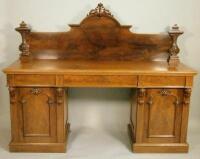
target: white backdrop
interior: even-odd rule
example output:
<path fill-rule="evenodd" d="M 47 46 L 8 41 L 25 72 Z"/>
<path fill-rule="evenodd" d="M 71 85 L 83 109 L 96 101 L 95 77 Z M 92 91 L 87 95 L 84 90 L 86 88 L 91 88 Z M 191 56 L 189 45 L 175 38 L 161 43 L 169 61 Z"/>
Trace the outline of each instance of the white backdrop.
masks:
<path fill-rule="evenodd" d="M 122 24 L 132 24 L 133 26 L 132 30 L 136 32 L 145 32 L 149 33 L 158 32 L 165 32 L 168 27 L 176 23 L 185 31 L 185 34 L 179 38 L 179 45 L 181 50 L 180 55 L 180 60 L 199 71 L 200 71 L 200 57 L 199 53 L 200 47 L 200 0 L 114 0 L 101 0 L 104 4 Z M 69 29 L 67 24 L 72 23 L 79 23 L 81 19 L 85 17 L 89 10 L 95 8 L 99 1 L 95 0 L 13 0 L 0 0 L 0 68 L 2 69 L 10 64 L 19 57 L 18 47 L 21 42 L 21 36 L 13 30 L 23 20 L 32 26 L 33 30 L 38 31 L 64 31 Z M 111 128 L 109 125 L 113 125 L 113 128 L 118 127 L 123 128 L 128 121 L 129 117 L 129 105 L 128 101 L 130 90 L 128 89 L 86 89 L 88 88 L 80 89 L 76 88 L 69 91 L 69 119 L 73 125 L 106 128 Z M 194 88 L 191 102 L 190 119 L 190 125 L 198 123 L 200 116 L 200 80 L 199 76 L 196 76 L 194 84 Z M 6 86 L 5 76 L 1 71 L 0 76 L 0 115 L 9 114 L 9 105 L 8 92 Z"/>

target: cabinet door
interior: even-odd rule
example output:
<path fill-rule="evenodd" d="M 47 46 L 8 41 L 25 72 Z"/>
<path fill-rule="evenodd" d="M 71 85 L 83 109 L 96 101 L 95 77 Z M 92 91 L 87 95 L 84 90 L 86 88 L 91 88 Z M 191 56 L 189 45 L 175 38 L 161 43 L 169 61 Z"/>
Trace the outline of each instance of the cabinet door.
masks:
<path fill-rule="evenodd" d="M 53 88 L 19 88 L 18 108 L 19 120 L 20 133 L 20 137 L 23 142 L 55 142 L 56 138 L 56 108 L 55 97 L 55 93 Z"/>
<path fill-rule="evenodd" d="M 168 143 L 179 142 L 180 138 L 181 122 L 182 112 L 183 90 L 184 89 L 147 89 L 145 102 L 144 109 L 144 125 L 143 138 L 144 142 L 151 143 L 151 142 L 155 143 Z"/>

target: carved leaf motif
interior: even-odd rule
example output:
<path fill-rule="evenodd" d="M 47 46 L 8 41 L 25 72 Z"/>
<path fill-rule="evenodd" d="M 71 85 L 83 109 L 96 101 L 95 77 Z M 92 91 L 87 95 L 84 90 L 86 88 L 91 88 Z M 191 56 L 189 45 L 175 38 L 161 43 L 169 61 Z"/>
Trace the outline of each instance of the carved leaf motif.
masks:
<path fill-rule="evenodd" d="M 105 9 L 105 8 L 102 3 L 101 4 L 100 2 L 96 8 L 91 10 L 88 15 L 88 16 L 93 15 L 100 16 L 98 17 L 103 16 L 108 16 L 113 17 L 113 16 L 109 10 Z"/>
<path fill-rule="evenodd" d="M 160 92 L 161 95 L 164 96 L 168 96 L 172 93 L 170 91 L 166 89 L 162 89 Z"/>
<path fill-rule="evenodd" d="M 32 88 L 30 91 L 31 93 L 35 95 L 39 95 L 41 92 L 42 91 L 38 88 Z"/>

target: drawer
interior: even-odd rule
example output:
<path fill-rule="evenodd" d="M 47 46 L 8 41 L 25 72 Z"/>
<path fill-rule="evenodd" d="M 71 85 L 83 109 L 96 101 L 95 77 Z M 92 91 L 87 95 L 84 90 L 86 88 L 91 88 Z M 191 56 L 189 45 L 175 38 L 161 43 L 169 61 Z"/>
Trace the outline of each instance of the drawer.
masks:
<path fill-rule="evenodd" d="M 75 75 L 69 76 L 71 75 L 65 75 L 63 80 L 64 86 L 79 87 L 136 87 L 137 85 L 137 76 L 132 76 L 120 75 L 122 76 L 114 75 L 105 76 L 101 75 Z"/>
<path fill-rule="evenodd" d="M 55 77 L 54 75 L 14 75 L 14 77 L 13 81 L 14 85 L 19 86 L 24 86 L 28 85 L 27 86 L 31 85 L 32 86 L 34 85 L 41 86 L 39 85 L 44 86 L 50 86 L 55 85 L 56 82 Z"/>
<path fill-rule="evenodd" d="M 186 83 L 185 78 L 184 76 L 139 76 L 138 83 L 138 87 L 184 87 Z"/>

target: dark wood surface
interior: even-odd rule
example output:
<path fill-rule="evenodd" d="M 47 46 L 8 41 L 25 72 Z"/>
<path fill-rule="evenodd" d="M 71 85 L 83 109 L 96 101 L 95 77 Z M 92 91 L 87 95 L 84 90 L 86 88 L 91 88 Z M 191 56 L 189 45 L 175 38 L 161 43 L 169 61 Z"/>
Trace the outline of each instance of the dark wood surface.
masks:
<path fill-rule="evenodd" d="M 33 59 L 54 59 L 83 60 L 106 60 L 110 61 L 117 60 L 127 61 L 132 60 L 163 60 L 167 61 L 171 67 L 175 67 L 179 64 L 179 59 L 177 55 L 179 53 L 179 49 L 177 43 L 177 39 L 179 35 L 184 33 L 178 29 L 180 28 L 176 25 L 171 28 L 168 33 L 152 34 L 148 34 L 132 33 L 130 30 L 131 26 L 127 25 L 121 25 L 107 9 L 105 13 L 105 7 L 101 4 L 99 4 L 94 12 L 90 12 L 81 22 L 80 24 L 68 25 L 72 28 L 66 32 L 35 32 L 31 31 L 30 27 L 23 21 L 16 30 L 22 35 L 22 42 L 19 48 L 21 52 L 20 59 L 25 61 Z"/>
<path fill-rule="evenodd" d="M 65 152 L 66 148 L 66 142 L 69 130 L 67 102 L 65 89 L 71 87 L 116 87 L 131 88 L 134 90 L 131 99 L 131 108 L 129 130 L 131 137 L 133 152 L 188 152 L 187 133 L 189 108 L 191 91 L 194 76 L 197 72 L 191 68 L 181 63 L 178 56 L 179 50 L 177 43 L 177 37 L 183 33 L 176 24 L 168 33 L 152 34 L 145 34 L 133 33 L 129 30 L 131 26 L 121 25 L 105 7 L 100 3 L 96 8 L 91 10 L 87 16 L 79 25 L 70 25 L 71 29 L 67 32 L 33 32 L 29 26 L 23 22 L 15 29 L 22 35 L 22 42 L 18 48 L 21 52 L 20 59 L 15 62 L 4 70 L 7 76 L 7 82 L 10 94 L 11 128 L 12 138 L 9 146 L 10 151 L 41 152 Z"/>

